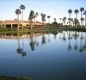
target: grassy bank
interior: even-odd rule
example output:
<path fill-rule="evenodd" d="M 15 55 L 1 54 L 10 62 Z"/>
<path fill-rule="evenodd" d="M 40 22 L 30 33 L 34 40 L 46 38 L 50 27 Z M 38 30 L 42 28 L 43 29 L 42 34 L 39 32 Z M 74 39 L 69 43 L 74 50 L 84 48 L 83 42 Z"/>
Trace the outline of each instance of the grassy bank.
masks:
<path fill-rule="evenodd" d="M 14 77 L 4 76 L 0 76 L 0 80 L 33 80 L 31 78 L 25 77 Z"/>
<path fill-rule="evenodd" d="M 67 31 L 71 30 L 69 31 L 77 31 L 86 32 L 86 29 L 82 28 L 83 29 L 79 28 L 68 28 L 64 27 L 58 28 L 60 27 L 56 28 L 47 28 L 35 29 L 32 30 L 28 29 L 21 30 L 9 29 L 5 28 L 7 29 L 0 29 L 0 33 L 19 33 L 17 32 L 21 33 L 24 32 L 22 33 L 26 32 L 25 33 L 29 32 L 33 32 L 31 31 L 35 32 L 48 31 L 65 31 L 63 30 Z"/>

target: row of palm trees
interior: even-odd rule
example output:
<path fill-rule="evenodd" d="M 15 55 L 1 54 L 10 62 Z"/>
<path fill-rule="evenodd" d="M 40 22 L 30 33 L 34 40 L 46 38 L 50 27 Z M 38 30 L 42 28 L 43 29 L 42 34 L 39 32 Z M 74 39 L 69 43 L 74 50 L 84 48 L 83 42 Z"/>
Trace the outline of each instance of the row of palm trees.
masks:
<path fill-rule="evenodd" d="M 68 21 L 70 22 L 68 22 L 69 26 L 74 25 L 77 27 L 77 25 L 80 25 L 79 20 L 77 18 L 79 11 L 78 9 L 74 10 L 74 12 L 76 16 L 77 17 L 73 19 L 71 16 L 73 12 L 70 8 L 68 11 L 69 15 Z M 35 23 L 35 19 L 37 23 L 37 18 L 39 14 L 38 13 L 37 11 L 35 14 L 33 10 L 31 10 L 29 16 L 28 21 L 29 19 L 32 27 L 32 25 L 33 19 Z M 17 20 L 19 20 L 19 16 L 22 12 L 22 21 L 23 19 L 23 10 L 25 10 L 25 6 L 24 5 L 20 5 L 19 9 L 16 9 L 15 13 L 17 14 Z M 80 20 L 81 22 L 81 29 L 82 27 L 83 24 L 82 24 L 84 21 L 83 15 L 85 15 L 85 27 L 86 25 L 86 9 L 85 11 L 83 7 L 80 8 L 81 16 Z M 46 14 L 42 13 L 41 14 L 41 19 L 43 23 L 44 24 L 46 20 Z M 62 20 L 64 25 L 65 25 L 65 20 L 66 22 L 67 17 L 64 17 L 59 19 L 60 20 L 60 24 L 61 24 L 61 20 Z M 50 22 L 50 18 L 52 17 L 48 15 L 47 17 L 48 21 L 48 25 Z M 55 19 L 57 18 L 54 18 L 54 21 L 57 21 Z"/>
<path fill-rule="evenodd" d="M 81 23 L 81 28 L 82 26 L 82 22 L 84 21 L 84 17 L 83 19 L 82 15 L 85 15 L 85 25 L 86 27 L 86 12 L 82 6 L 80 9 L 81 14 L 81 19 L 80 17 Z M 69 16 L 68 20 L 69 18 L 69 24 L 70 26 L 70 22 L 72 18 L 71 19 L 72 10 L 70 9 L 68 10 Z M 75 12 L 76 16 L 75 20 L 79 20 L 77 18 L 77 13 L 78 15 L 79 11 L 77 8 L 75 11 L 74 9 L 74 14 Z M 77 25 L 76 23 L 75 25 Z"/>

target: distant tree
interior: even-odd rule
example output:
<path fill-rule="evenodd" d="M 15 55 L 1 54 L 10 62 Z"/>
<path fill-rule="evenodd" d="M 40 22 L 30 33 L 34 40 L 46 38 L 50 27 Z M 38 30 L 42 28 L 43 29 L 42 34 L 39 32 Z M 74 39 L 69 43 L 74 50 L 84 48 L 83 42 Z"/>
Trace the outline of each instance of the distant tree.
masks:
<path fill-rule="evenodd" d="M 56 22 L 56 18 L 54 18 L 54 22 Z"/>
<path fill-rule="evenodd" d="M 79 19 L 83 22 L 80 22 L 83 24 L 80 26 L 84 25 L 84 18 Z"/>
<path fill-rule="evenodd" d="M 45 20 L 46 21 L 45 17 L 46 19 L 46 14 L 41 13 L 41 18 L 43 19 L 41 19 L 43 23 L 43 27 L 44 25 Z"/>
<path fill-rule="evenodd" d="M 72 18 L 71 17 L 72 10 L 70 8 L 68 11 L 69 14 L 69 18 Z M 70 19 L 69 20 L 69 26 L 70 24 Z"/>
<path fill-rule="evenodd" d="M 82 25 L 82 19 L 83 21 L 82 17 L 82 13 L 84 10 L 84 8 L 82 7 L 80 8 L 81 14 L 81 27 Z"/>
<path fill-rule="evenodd" d="M 64 18 L 62 19 L 65 26 L 65 23 L 67 18 L 66 17 L 62 17 Z"/>
<path fill-rule="evenodd" d="M 25 6 L 24 5 L 20 5 L 20 9 L 22 10 L 22 21 L 23 19 L 23 10 L 25 10 Z"/>
<path fill-rule="evenodd" d="M 28 20 L 30 20 L 30 21 L 31 31 L 32 29 L 32 25 L 34 17 L 34 11 L 32 9 L 31 12 L 30 12 Z"/>
<path fill-rule="evenodd" d="M 74 19 L 74 23 L 77 29 L 77 25 L 80 25 L 79 20 L 75 18 Z"/>
<path fill-rule="evenodd" d="M 61 25 L 61 20 L 63 19 L 59 18 L 60 22 L 60 27 Z"/>
<path fill-rule="evenodd" d="M 58 25 L 56 21 L 56 18 L 54 18 L 54 22 L 52 23 L 54 27 L 57 27 Z"/>

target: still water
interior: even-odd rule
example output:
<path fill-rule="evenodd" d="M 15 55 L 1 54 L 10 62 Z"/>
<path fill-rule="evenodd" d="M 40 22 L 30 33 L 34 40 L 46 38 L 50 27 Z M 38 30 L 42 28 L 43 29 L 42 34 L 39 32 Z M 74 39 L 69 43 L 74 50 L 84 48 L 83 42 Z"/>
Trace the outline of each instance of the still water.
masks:
<path fill-rule="evenodd" d="M 60 32 L 56 31 L 57 32 L 51 32 L 43 33 L 45 32 L 35 33 L 34 32 L 28 33 L 24 33 L 18 34 L 20 33 L 14 34 L 0 34 L 0 76 L 18 76 L 29 77 L 33 80 L 86 80 L 86 33 L 84 32 L 65 31 Z"/>

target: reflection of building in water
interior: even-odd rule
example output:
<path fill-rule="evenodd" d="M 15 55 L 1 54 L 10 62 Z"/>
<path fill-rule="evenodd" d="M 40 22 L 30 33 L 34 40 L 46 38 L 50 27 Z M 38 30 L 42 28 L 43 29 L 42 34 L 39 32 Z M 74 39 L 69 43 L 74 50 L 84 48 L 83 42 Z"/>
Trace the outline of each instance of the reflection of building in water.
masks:
<path fill-rule="evenodd" d="M 22 32 L 22 33 L 12 33 L 0 34 L 0 38 L 9 39 L 16 39 L 21 38 L 19 39 L 25 38 L 29 38 L 31 34 L 30 32 L 26 33 Z M 39 36 L 43 33 L 33 33 L 33 36 L 37 35 L 35 36 Z M 19 34 L 19 36 L 17 35 Z"/>

